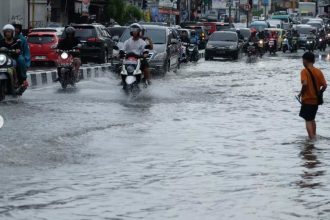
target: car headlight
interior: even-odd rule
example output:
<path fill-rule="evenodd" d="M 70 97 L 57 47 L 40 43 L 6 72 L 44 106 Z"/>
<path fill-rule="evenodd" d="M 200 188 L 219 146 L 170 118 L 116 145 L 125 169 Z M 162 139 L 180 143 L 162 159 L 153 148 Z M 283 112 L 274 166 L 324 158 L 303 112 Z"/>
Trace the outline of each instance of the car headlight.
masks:
<path fill-rule="evenodd" d="M 165 53 L 167 52 L 162 52 L 164 53 L 159 53 L 153 56 L 155 57 L 151 58 L 154 60 L 164 60 L 165 59 L 167 54 Z"/>
<path fill-rule="evenodd" d="M 10 59 L 8 59 L 7 64 L 7 66 L 11 66 L 12 64 L 12 60 Z"/>
<path fill-rule="evenodd" d="M 235 45 L 231 45 L 230 47 L 229 45 L 229 49 L 236 49 L 236 46 Z"/>
<path fill-rule="evenodd" d="M 320 42 L 322 42 L 322 39 L 319 39 Z"/>
<path fill-rule="evenodd" d="M 69 57 L 68 53 L 64 52 L 61 54 L 61 58 L 65 60 L 66 59 Z"/>
<path fill-rule="evenodd" d="M 208 49 L 212 49 L 216 47 L 210 44 L 207 44 L 206 47 Z"/>
<path fill-rule="evenodd" d="M 6 63 L 7 59 L 5 55 L 1 54 L 0 55 L 0 65 L 4 65 Z"/>

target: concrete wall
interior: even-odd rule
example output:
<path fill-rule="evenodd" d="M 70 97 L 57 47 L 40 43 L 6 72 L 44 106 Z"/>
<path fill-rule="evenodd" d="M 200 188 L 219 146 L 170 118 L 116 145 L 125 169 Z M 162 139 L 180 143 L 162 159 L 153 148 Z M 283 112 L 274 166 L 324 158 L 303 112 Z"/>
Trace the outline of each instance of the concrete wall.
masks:
<path fill-rule="evenodd" d="M 0 0 L 1 1 L 0 10 L 0 27 L 10 22 L 14 19 L 20 20 L 23 24 L 23 28 L 27 28 L 28 26 L 28 4 L 27 0 Z M 47 22 L 47 0 L 31 0 L 31 22 L 35 24 L 37 25 L 35 26 L 42 26 L 46 24 Z"/>

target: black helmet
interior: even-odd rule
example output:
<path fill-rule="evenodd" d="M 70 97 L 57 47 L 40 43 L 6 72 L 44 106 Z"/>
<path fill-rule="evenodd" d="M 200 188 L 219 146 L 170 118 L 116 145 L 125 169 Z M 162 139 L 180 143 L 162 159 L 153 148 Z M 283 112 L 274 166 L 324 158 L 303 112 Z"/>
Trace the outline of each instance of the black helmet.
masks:
<path fill-rule="evenodd" d="M 66 35 L 69 36 L 67 35 L 72 34 L 74 36 L 75 35 L 75 31 L 76 31 L 74 27 L 70 26 L 66 28 L 65 31 Z"/>
<path fill-rule="evenodd" d="M 140 25 L 136 23 L 135 23 L 131 25 L 130 28 L 130 32 L 131 36 L 133 36 L 133 32 L 138 32 L 139 34 L 142 30 L 142 29 L 141 25 Z"/>
<path fill-rule="evenodd" d="M 20 20 L 16 20 L 16 19 L 11 22 L 11 23 L 15 28 L 19 28 L 21 32 L 23 27 L 21 20 L 20 22 Z"/>

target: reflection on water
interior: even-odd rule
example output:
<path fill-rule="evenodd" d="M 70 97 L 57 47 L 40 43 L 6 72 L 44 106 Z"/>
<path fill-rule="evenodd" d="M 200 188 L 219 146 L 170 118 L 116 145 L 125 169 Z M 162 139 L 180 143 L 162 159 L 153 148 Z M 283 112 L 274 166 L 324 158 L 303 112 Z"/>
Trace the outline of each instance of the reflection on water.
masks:
<path fill-rule="evenodd" d="M 322 165 L 317 156 L 317 150 L 314 145 L 314 144 L 310 143 L 306 143 L 303 147 L 302 151 L 301 151 L 300 155 L 303 161 L 302 162 L 302 167 L 307 168 L 303 170 L 303 174 L 301 174 L 302 179 L 299 183 L 299 186 L 303 188 L 316 188 L 322 185 L 319 181 L 318 177 L 324 175 L 326 171 L 320 170 L 316 170 L 317 167 Z"/>

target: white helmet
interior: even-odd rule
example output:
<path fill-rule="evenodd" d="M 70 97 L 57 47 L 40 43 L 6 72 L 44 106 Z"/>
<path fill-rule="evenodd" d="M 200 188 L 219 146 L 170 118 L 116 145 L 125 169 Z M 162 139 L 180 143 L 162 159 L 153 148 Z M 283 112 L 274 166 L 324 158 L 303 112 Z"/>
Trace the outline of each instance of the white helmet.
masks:
<path fill-rule="evenodd" d="M 12 31 L 13 33 L 13 38 L 15 35 L 15 29 L 13 25 L 9 24 L 8 24 L 4 26 L 2 30 L 3 32 L 8 31 Z"/>

